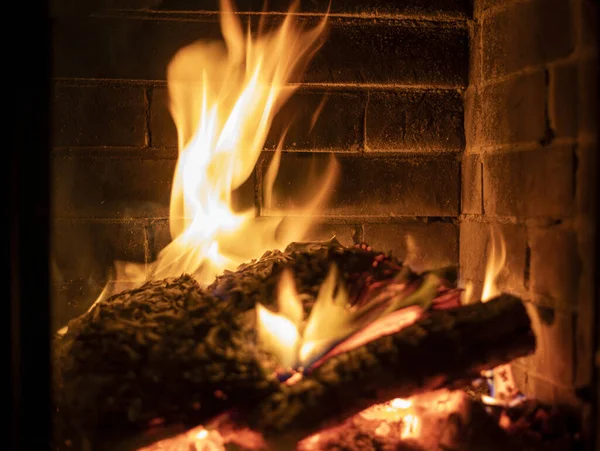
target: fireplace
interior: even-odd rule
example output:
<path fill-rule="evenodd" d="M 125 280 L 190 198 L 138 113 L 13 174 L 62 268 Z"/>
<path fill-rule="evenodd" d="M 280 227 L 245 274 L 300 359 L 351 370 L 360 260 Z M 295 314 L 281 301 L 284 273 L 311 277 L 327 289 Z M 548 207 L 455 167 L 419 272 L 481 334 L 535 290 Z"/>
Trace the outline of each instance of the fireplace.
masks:
<path fill-rule="evenodd" d="M 233 192 L 233 206 L 239 211 L 252 209 L 257 217 L 268 218 L 305 203 L 305 188 L 324 174 L 333 153 L 340 171 L 327 205 L 313 212 L 316 220 L 304 238 L 309 241 L 335 238 L 348 247 L 362 243 L 407 259 L 415 271 L 458 265 L 461 285 L 468 288 L 473 299 L 480 299 L 495 234 L 501 233 L 507 255 L 497 279 L 499 290 L 524 299 L 538 343 L 535 355 L 516 359 L 511 366 L 518 387 L 524 395 L 551 405 L 569 406 L 582 420 L 585 442 L 591 449 L 598 394 L 598 362 L 596 216 L 597 184 L 596 85 L 597 79 L 596 4 L 588 0 L 567 1 L 513 0 L 504 2 L 459 0 L 338 2 L 332 1 L 323 44 L 309 64 L 297 90 L 273 120 L 263 150 L 250 177 Z M 135 262 L 146 271 L 172 239 L 169 230 L 169 204 L 178 154 L 177 133 L 168 108 L 167 66 L 179 49 L 199 39 L 219 39 L 219 2 L 182 0 L 99 1 L 85 7 L 62 0 L 52 6 L 53 25 L 52 172 L 52 331 L 57 332 L 71 319 L 85 313 L 112 277 L 113 260 Z M 259 21 L 281 22 L 289 2 L 274 2 L 264 11 L 262 2 L 239 2 L 239 18 L 255 27 Z M 301 2 L 298 20 L 305 26 L 318 26 L 327 9 L 326 2 Z M 274 203 L 266 202 L 264 188 L 282 134 L 281 163 L 272 191 L 278 194 Z"/>

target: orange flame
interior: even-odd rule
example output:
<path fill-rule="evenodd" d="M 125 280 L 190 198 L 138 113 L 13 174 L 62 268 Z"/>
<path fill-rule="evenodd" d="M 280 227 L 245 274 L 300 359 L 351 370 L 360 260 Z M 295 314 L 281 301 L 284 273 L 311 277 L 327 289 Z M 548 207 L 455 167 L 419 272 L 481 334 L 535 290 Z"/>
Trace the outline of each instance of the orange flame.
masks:
<path fill-rule="evenodd" d="M 274 313 L 257 303 L 257 327 L 258 335 L 266 349 L 273 353 L 281 365 L 287 366 L 306 363 L 310 358 L 326 349 L 338 338 L 347 334 L 352 326 L 351 316 L 347 308 L 348 295 L 343 287 L 339 286 L 335 290 L 338 283 L 338 272 L 334 264 L 321 286 L 314 306 L 307 321 L 303 325 L 304 315 L 303 308 L 297 292 L 292 274 L 288 271 L 284 271 L 279 281 L 277 298 L 279 313 Z"/>
<path fill-rule="evenodd" d="M 491 231 L 491 239 L 490 244 L 491 248 L 486 267 L 483 289 L 481 298 L 484 303 L 500 293 L 497 283 L 498 276 L 503 270 L 506 260 L 506 249 L 505 242 L 501 233 L 496 231 L 493 227 Z"/>
<path fill-rule="evenodd" d="M 327 15 L 312 29 L 301 29 L 293 21 L 294 5 L 279 27 L 263 33 L 264 24 L 260 23 L 258 35 L 245 34 L 229 0 L 221 0 L 221 26 L 224 42 L 197 42 L 179 50 L 168 65 L 167 76 L 171 112 L 178 131 L 179 156 L 174 176 L 170 205 L 170 230 L 172 242 L 162 250 L 156 261 L 148 267 L 142 264 L 116 261 L 116 276 L 110 280 L 101 295 L 91 307 L 117 292 L 140 285 L 147 280 L 179 276 L 183 273 L 192 274 L 200 284 L 208 284 L 225 269 L 232 269 L 273 249 L 282 249 L 291 242 L 302 240 L 311 224 L 314 211 L 326 201 L 338 172 L 338 165 L 333 159 L 322 180 L 314 184 L 318 189 L 305 206 L 294 211 L 279 211 L 269 217 L 256 218 L 254 211 L 235 212 L 232 207 L 232 191 L 238 188 L 251 176 L 263 147 L 274 116 L 299 85 L 289 84 L 293 77 L 298 77 L 321 44 L 327 19 Z M 265 177 L 264 193 L 267 208 L 271 204 L 283 137 Z M 294 221 L 284 221 L 285 217 L 292 214 Z M 66 333 L 66 326 L 59 333 Z"/>
<path fill-rule="evenodd" d="M 292 367 L 296 364 L 298 350 L 301 340 L 299 327 L 303 319 L 302 305 L 299 300 L 291 273 L 285 270 L 279 282 L 278 301 L 279 313 L 272 312 L 260 304 L 257 304 L 257 327 L 258 337 L 264 347 L 276 357 L 281 365 L 288 368 Z"/>
<path fill-rule="evenodd" d="M 198 42 L 183 48 L 174 57 L 168 67 L 168 82 L 171 112 L 177 127 L 180 153 L 176 169 L 170 204 L 170 229 L 173 240 L 160 254 L 153 271 L 153 277 L 160 278 L 191 272 L 201 282 L 209 283 L 223 269 L 233 269 L 243 262 L 259 257 L 267 250 L 284 246 L 294 239 L 301 239 L 309 224 L 309 220 L 297 225 L 292 233 L 276 233 L 281 219 L 256 221 L 253 211 L 238 213 L 232 210 L 230 194 L 250 177 L 262 150 L 274 115 L 295 89 L 289 85 L 290 78 L 304 67 L 319 46 L 326 20 L 309 30 L 301 30 L 294 25 L 291 14 L 287 16 L 280 27 L 272 32 L 253 37 L 249 33 L 245 36 L 228 0 L 222 0 L 221 26 L 225 44 Z M 271 173 L 268 185 L 275 179 Z"/>
<path fill-rule="evenodd" d="M 504 268 L 507 254 L 505 241 L 501 233 L 494 228 L 491 228 L 490 252 L 486 266 L 483 290 L 481 298 L 483 303 L 502 293 L 498 285 L 498 277 Z M 507 403 L 514 399 L 518 394 L 518 390 L 515 383 L 510 364 L 503 364 L 493 369 L 491 373 L 493 375 L 494 395 L 494 399 L 498 402 L 503 403 Z"/>

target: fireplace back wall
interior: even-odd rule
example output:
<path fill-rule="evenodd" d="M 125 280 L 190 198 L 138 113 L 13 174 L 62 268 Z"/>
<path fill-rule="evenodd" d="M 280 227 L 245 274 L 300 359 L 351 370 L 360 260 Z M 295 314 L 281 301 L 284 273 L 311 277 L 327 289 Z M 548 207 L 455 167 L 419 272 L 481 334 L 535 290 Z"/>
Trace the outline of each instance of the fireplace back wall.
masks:
<path fill-rule="evenodd" d="M 298 193 L 306 188 L 311 163 L 323 167 L 331 152 L 335 153 L 341 165 L 341 178 L 309 239 L 326 239 L 335 234 L 344 245 L 365 241 L 380 249 L 406 254 L 406 235 L 412 236 L 418 247 L 415 262 L 424 266 L 458 263 L 460 180 L 460 155 L 464 148 L 463 93 L 468 81 L 468 4 L 463 1 L 409 2 L 399 8 L 393 1 L 374 0 L 369 2 L 333 2 L 327 39 L 307 71 L 302 87 L 277 116 L 264 153 L 251 179 L 235 194 L 239 207 L 254 207 L 259 215 L 270 214 L 262 207 L 261 182 L 265 167 L 286 123 L 292 119 L 275 191 L 279 194 L 279 208 L 299 203 Z M 128 3 L 129 9 L 116 10 L 104 1 L 92 11 L 60 1 L 55 5 L 54 208 L 55 328 L 61 327 L 71 316 L 83 312 L 101 289 L 113 259 L 151 262 L 168 242 L 168 202 L 177 153 L 175 129 L 167 108 L 166 66 L 177 49 L 200 38 L 219 38 L 218 2 L 147 1 Z M 327 6 L 302 2 L 303 11 L 322 14 Z M 240 2 L 240 11 L 260 11 L 263 2 Z M 311 117 L 324 100 L 322 112 L 311 130 Z M 289 1 L 272 4 L 273 11 L 286 11 Z M 308 15 L 300 19 L 308 24 L 315 23 L 319 17 Z M 256 14 L 242 14 L 243 20 L 257 20 Z M 267 18 L 281 20 L 276 12 Z"/>
<path fill-rule="evenodd" d="M 547 401 L 563 401 L 580 406 L 592 383 L 594 346 L 594 200 L 597 160 L 595 85 L 596 49 L 593 1 L 581 0 L 544 0 L 476 1 L 473 6 L 469 0 L 333 1 L 327 39 L 308 69 L 301 88 L 277 116 L 264 153 L 249 181 L 234 194 L 239 207 L 254 207 L 258 215 L 268 215 L 260 197 L 263 172 L 286 122 L 293 118 L 276 187 L 282 207 L 296 204 L 313 160 L 323 167 L 330 153 L 335 153 L 341 165 L 341 178 L 309 239 L 323 239 L 335 234 L 344 245 L 365 241 L 377 248 L 406 255 L 408 235 L 416 245 L 415 265 L 422 267 L 460 263 L 462 276 L 480 293 L 491 227 L 499 227 L 507 242 L 508 260 L 501 277 L 502 288 L 527 299 L 540 340 L 537 354 L 515 364 L 520 388 Z M 107 270 L 114 259 L 150 262 L 168 242 L 168 202 L 177 153 L 174 126 L 168 113 L 165 68 L 177 49 L 200 38 L 219 38 L 218 1 L 166 0 L 129 0 L 125 2 L 96 1 L 84 11 L 77 1 L 55 0 L 54 163 L 54 327 L 59 328 L 70 318 L 84 311 L 106 282 Z M 326 2 L 302 1 L 303 22 L 314 23 L 326 8 Z M 256 22 L 263 1 L 239 2 L 243 17 Z M 289 2 L 271 2 L 268 18 L 279 21 Z M 310 117 L 325 98 L 324 108 L 313 128 Z"/>
<path fill-rule="evenodd" d="M 525 393 L 549 402 L 582 406 L 587 416 L 591 409 L 589 388 L 594 386 L 595 337 L 598 333 L 595 312 L 598 270 L 595 262 L 597 170 L 597 2 L 553 0 L 517 1 L 475 1 L 471 46 L 470 81 L 465 97 L 466 147 L 463 158 L 460 245 L 461 274 L 476 285 L 475 293 L 480 292 L 489 245 L 490 228 L 498 227 L 506 240 L 508 260 L 500 279 L 501 288 L 527 299 L 538 341 L 536 354 L 512 364 L 518 385 Z"/>

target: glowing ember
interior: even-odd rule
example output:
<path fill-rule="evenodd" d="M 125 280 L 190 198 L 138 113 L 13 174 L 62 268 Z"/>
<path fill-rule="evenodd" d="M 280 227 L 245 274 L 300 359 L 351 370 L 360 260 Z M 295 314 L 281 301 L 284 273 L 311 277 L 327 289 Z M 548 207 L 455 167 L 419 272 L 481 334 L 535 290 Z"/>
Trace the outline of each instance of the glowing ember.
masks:
<path fill-rule="evenodd" d="M 419 431 L 419 419 L 415 415 L 409 414 L 404 417 L 403 424 L 403 428 L 401 434 L 401 438 L 406 439 L 404 438 L 414 437 L 418 435 Z"/>
<path fill-rule="evenodd" d="M 395 409 L 406 409 L 412 406 L 412 401 L 410 400 L 399 398 L 395 398 L 390 402 L 390 406 Z"/>

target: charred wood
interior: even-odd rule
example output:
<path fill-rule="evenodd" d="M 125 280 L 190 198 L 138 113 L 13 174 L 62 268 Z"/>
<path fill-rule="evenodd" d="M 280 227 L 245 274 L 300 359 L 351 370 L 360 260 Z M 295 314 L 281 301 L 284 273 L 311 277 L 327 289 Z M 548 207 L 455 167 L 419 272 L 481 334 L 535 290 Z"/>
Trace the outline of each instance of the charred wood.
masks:
<path fill-rule="evenodd" d="M 395 334 L 382 337 L 363 346 L 327 360 L 307 377 L 290 386 L 282 385 L 279 390 L 261 401 L 249 414 L 248 421 L 252 429 L 262 431 L 265 436 L 283 437 L 292 431 L 300 438 L 344 420 L 371 405 L 399 397 L 404 397 L 441 388 L 455 388 L 471 382 L 482 371 L 531 353 L 535 350 L 535 338 L 531 329 L 529 317 L 521 300 L 506 294 L 489 301 L 449 310 L 431 312 L 428 316 Z"/>

